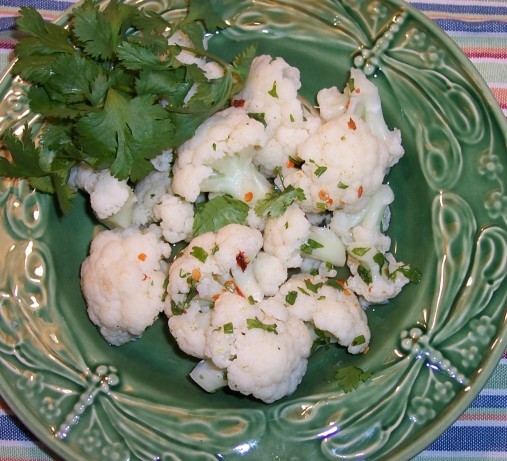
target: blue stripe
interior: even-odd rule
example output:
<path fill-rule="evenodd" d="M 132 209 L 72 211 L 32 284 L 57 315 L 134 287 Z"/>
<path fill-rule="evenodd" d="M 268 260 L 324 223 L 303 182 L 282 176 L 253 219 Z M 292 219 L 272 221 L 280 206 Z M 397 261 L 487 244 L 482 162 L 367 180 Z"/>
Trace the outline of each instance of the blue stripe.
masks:
<path fill-rule="evenodd" d="M 507 7 L 503 6 L 470 5 L 462 4 L 458 5 L 444 4 L 432 4 L 415 2 L 410 4 L 423 11 L 432 11 L 456 13 L 474 14 L 491 15 L 507 15 Z"/>
<path fill-rule="evenodd" d="M 483 451 L 487 452 L 492 451 L 507 452 L 507 427 L 451 426 L 448 430 L 429 447 L 428 450 L 433 451 Z"/>
<path fill-rule="evenodd" d="M 22 424 L 18 422 L 17 418 L 6 415 L 0 415 L 0 440 L 17 441 L 28 441 L 32 436 L 28 431 Z"/>
<path fill-rule="evenodd" d="M 507 33 L 507 22 L 497 21 L 489 21 L 467 22 L 451 19 L 435 19 L 434 21 L 443 29 L 447 31 L 462 32 L 489 33 L 496 33 L 503 34 Z"/>
<path fill-rule="evenodd" d="M 507 395 L 483 395 L 479 394 L 475 399 L 470 406 L 472 408 L 476 408 L 480 407 L 485 408 L 500 408 L 502 409 L 507 408 Z"/>
<path fill-rule="evenodd" d="M 15 27 L 15 19 L 12 17 L 3 17 L 5 18 L 0 18 L 0 31 L 11 30 Z"/>
<path fill-rule="evenodd" d="M 67 9 L 72 6 L 75 2 L 61 2 L 50 0 L 35 1 L 33 0 L 2 0 L 2 7 L 11 7 L 18 8 L 26 6 L 31 6 L 35 7 L 39 10 L 51 10 L 62 11 Z"/>

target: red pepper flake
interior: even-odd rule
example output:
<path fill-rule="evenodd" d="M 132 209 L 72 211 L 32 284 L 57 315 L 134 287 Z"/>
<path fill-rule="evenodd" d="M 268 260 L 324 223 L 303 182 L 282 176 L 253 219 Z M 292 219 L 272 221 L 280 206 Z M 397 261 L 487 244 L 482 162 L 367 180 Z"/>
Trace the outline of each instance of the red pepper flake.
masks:
<path fill-rule="evenodd" d="M 238 99 L 233 101 L 233 107 L 238 108 L 240 108 L 244 107 L 245 101 L 244 99 Z"/>
<path fill-rule="evenodd" d="M 191 276 L 194 281 L 197 282 L 199 281 L 201 277 L 201 273 L 200 269 L 196 268 L 195 267 L 192 271 Z"/>
<path fill-rule="evenodd" d="M 363 194 L 363 186 L 361 186 L 363 185 L 359 186 L 358 190 L 357 194 L 358 192 L 358 198 L 361 198 Z"/>
<path fill-rule="evenodd" d="M 137 254 L 139 255 L 137 256 L 140 261 L 145 261 L 147 259 L 147 255 L 144 253 L 139 253 L 141 254 Z"/>
<path fill-rule="evenodd" d="M 148 279 L 148 275 L 147 274 L 143 274 L 143 279 L 142 280 L 144 281 Z"/>
<path fill-rule="evenodd" d="M 333 205 L 334 202 L 332 198 L 330 198 L 327 200 L 327 204 L 330 206 Z"/>
<path fill-rule="evenodd" d="M 347 124 L 348 128 L 352 130 L 356 130 L 357 128 L 355 121 L 351 118 L 349 118 L 349 120 Z"/>
<path fill-rule="evenodd" d="M 288 162 L 287 160 L 286 167 L 289 168 L 294 168 L 295 166 L 294 161 L 293 163 L 290 159 Z"/>
<path fill-rule="evenodd" d="M 344 295 L 348 296 L 352 294 L 351 293 L 346 284 L 343 280 L 335 279 L 336 282 L 342 287 Z"/>
<path fill-rule="evenodd" d="M 221 293 L 219 293 L 214 295 L 213 294 L 212 299 L 215 301 L 217 301 L 221 295 Z"/>
<path fill-rule="evenodd" d="M 319 198 L 323 201 L 327 201 L 329 198 L 329 193 L 325 190 L 320 190 L 318 194 Z"/>
<path fill-rule="evenodd" d="M 253 199 L 253 193 L 251 192 L 247 192 L 244 196 L 245 203 L 246 201 L 247 203 L 252 201 Z"/>
<path fill-rule="evenodd" d="M 361 90 L 360 88 L 356 88 L 355 91 L 356 94 L 358 94 L 362 91 Z"/>
<path fill-rule="evenodd" d="M 236 256 L 236 262 L 239 267 L 244 273 L 246 269 L 248 264 L 247 258 L 246 260 L 244 253 L 240 251 Z"/>

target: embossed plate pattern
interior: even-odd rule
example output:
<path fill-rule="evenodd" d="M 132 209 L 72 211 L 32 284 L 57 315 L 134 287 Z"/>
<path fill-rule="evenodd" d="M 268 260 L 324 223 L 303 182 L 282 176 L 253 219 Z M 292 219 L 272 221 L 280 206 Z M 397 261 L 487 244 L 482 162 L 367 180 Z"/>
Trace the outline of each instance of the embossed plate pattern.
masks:
<path fill-rule="evenodd" d="M 0 182 L 0 386 L 2 393 L 24 422 L 55 451 L 69 460 L 199 460 L 212 459 L 287 460 L 330 459 L 407 460 L 426 447 L 464 411 L 486 381 L 506 347 L 507 247 L 507 132 L 504 117 L 482 79 L 460 50 L 430 21 L 400 0 L 385 1 L 367 0 L 215 0 L 216 6 L 232 28 L 211 37 L 211 49 L 229 59 L 248 44 L 258 43 L 259 51 L 281 56 L 301 70 L 304 94 L 311 99 L 321 86 L 344 86 L 350 66 L 361 67 L 380 88 L 387 122 L 401 129 L 407 154 L 388 176 L 396 195 L 390 231 L 396 256 L 417 266 L 424 273 L 420 285 L 407 287 L 394 302 L 367 310 L 373 335 L 370 353 L 360 357 L 350 356 L 338 349 L 317 351 L 296 394 L 269 406 L 224 391 L 209 396 L 192 385 L 186 376 L 195 363 L 177 351 L 161 319 L 138 341 L 115 349 L 106 344 L 88 320 L 79 287 L 79 266 L 85 255 L 95 227 L 82 197 L 66 219 L 57 214 L 52 199 L 32 192 L 24 183 Z M 0 132 L 35 120 L 28 108 L 24 83 L 6 74 L 0 84 Z M 350 394 L 342 393 L 332 378 L 337 366 L 352 363 L 375 374 L 372 379 Z M 182 14 L 182 2 L 139 0 L 136 4 L 171 14 Z"/>

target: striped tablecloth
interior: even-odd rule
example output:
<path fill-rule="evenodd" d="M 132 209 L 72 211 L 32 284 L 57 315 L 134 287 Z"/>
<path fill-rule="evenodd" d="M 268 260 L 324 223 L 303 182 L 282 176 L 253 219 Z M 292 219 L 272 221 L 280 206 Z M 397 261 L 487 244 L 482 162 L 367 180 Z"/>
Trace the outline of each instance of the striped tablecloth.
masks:
<path fill-rule="evenodd" d="M 507 116 L 507 0 L 426 0 L 411 2 L 448 33 L 469 57 L 490 87 L 505 115 Z M 470 461 L 507 460 L 507 358 L 506 354 L 481 393 L 455 424 L 451 427 L 426 450 L 416 457 L 415 461 Z M 0 460 L 24 461 L 31 460 L 56 460 L 55 456 L 30 434 L 28 430 L 19 422 L 5 403 L 0 399 Z M 7 66 L 12 56 L 15 38 L 12 32 L 15 17 L 20 6 L 36 6 L 47 20 L 53 20 L 64 10 L 71 6 L 72 1 L 56 0 L 0 0 L 0 72 Z"/>

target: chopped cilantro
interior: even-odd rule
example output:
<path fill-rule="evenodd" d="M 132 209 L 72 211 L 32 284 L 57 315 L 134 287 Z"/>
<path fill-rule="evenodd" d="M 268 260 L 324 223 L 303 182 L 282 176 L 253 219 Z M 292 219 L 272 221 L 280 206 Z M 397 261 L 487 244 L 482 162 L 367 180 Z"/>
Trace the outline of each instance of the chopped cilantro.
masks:
<path fill-rule="evenodd" d="M 353 390 L 357 389 L 357 388 L 361 382 L 365 382 L 374 374 L 371 372 L 364 372 L 361 368 L 351 365 L 346 367 L 342 367 L 338 369 L 335 375 L 336 380 L 338 381 L 344 392 L 348 393 Z"/>
<path fill-rule="evenodd" d="M 248 113 L 248 116 L 253 119 L 257 121 L 262 123 L 266 128 L 267 124 L 267 123 L 265 119 L 265 113 Z"/>
<path fill-rule="evenodd" d="M 315 161 L 311 160 L 310 159 L 310 163 L 314 164 L 316 167 L 316 168 L 314 172 L 315 176 L 319 177 L 323 175 L 327 170 L 327 167 L 325 166 L 321 166 L 317 165 Z"/>
<path fill-rule="evenodd" d="M 369 247 L 356 247 L 351 250 L 351 253 L 355 255 L 360 257 L 365 255 L 370 249 Z"/>
<path fill-rule="evenodd" d="M 298 295 L 298 292 L 296 291 L 289 291 L 285 298 L 285 301 L 290 305 L 294 305 Z"/>
<path fill-rule="evenodd" d="M 314 293 L 317 293 L 320 288 L 322 287 L 323 283 L 324 282 L 320 282 L 316 284 L 312 283 L 310 279 L 305 279 L 304 283 L 305 283 L 306 288 L 310 291 Z"/>
<path fill-rule="evenodd" d="M 276 189 L 257 202 L 255 209 L 256 214 L 260 217 L 268 217 L 266 216 L 276 217 L 284 214 L 288 207 L 295 201 L 303 201 L 306 197 L 303 190 L 300 188 L 295 188 L 291 185 L 290 185 L 282 191 Z"/>
<path fill-rule="evenodd" d="M 274 81 L 272 88 L 269 92 L 268 90 L 268 94 L 274 98 L 278 98 L 277 89 L 277 83 L 278 82 Z"/>
<path fill-rule="evenodd" d="M 363 281 L 364 283 L 368 285 L 372 283 L 373 281 L 371 270 L 370 270 L 364 266 L 365 265 L 360 264 L 357 269 L 357 272 L 360 277 Z"/>
<path fill-rule="evenodd" d="M 232 322 L 231 322 L 224 324 L 223 329 L 225 334 L 232 334 L 234 330 L 234 328 Z"/>
<path fill-rule="evenodd" d="M 316 337 L 313 342 L 311 348 L 311 353 L 313 353 L 318 349 L 322 347 L 324 347 L 326 350 L 329 349 L 331 342 L 331 338 L 323 331 L 317 328 L 314 328 L 314 330 Z"/>
<path fill-rule="evenodd" d="M 302 245 L 301 244 L 300 250 L 304 253 L 311 255 L 313 251 L 313 250 L 324 247 L 325 246 L 313 239 L 307 239 L 309 240 Z"/>
<path fill-rule="evenodd" d="M 351 344 L 353 346 L 358 346 L 363 344 L 367 341 L 366 340 L 364 336 L 365 335 L 360 335 L 356 337 L 355 337 Z"/>
<path fill-rule="evenodd" d="M 270 333 L 278 334 L 277 329 L 277 325 L 275 324 L 266 324 L 262 322 L 256 317 L 254 318 L 250 318 L 246 319 L 247 326 L 248 330 L 257 328 L 262 329 Z"/>
<path fill-rule="evenodd" d="M 208 257 L 208 252 L 202 248 L 197 246 L 193 246 L 191 250 L 190 254 L 197 259 L 202 263 L 205 263 Z"/>

